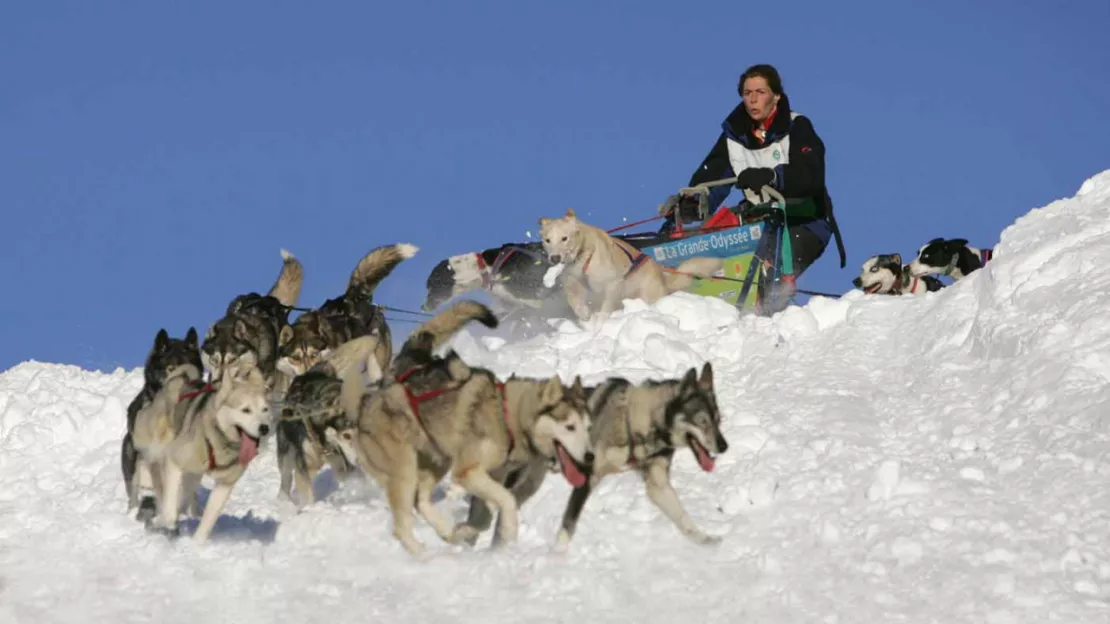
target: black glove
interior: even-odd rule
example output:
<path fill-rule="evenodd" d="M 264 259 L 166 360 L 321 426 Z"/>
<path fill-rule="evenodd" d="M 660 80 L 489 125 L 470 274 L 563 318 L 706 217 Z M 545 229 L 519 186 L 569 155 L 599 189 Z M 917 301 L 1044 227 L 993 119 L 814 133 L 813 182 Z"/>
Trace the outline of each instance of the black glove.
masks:
<path fill-rule="evenodd" d="M 678 210 L 684 221 L 698 219 L 698 196 L 675 194 L 668 197 L 659 207 L 659 214 L 673 220 L 676 209 Z"/>
<path fill-rule="evenodd" d="M 769 168 L 748 168 L 741 171 L 737 176 L 736 188 L 741 189 L 747 188 L 758 194 L 764 185 L 768 186 L 773 184 L 775 177 L 775 173 L 773 169 Z"/>

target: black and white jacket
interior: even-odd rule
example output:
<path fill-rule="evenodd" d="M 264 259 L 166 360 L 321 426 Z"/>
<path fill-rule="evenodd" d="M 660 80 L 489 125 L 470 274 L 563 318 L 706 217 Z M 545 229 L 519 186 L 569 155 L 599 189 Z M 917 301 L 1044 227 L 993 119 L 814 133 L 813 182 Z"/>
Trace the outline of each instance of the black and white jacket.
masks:
<path fill-rule="evenodd" d="M 771 168 L 775 173 L 773 186 L 788 199 L 812 198 L 823 218 L 830 220 L 844 264 L 843 244 L 832 216 L 832 207 L 825 183 L 825 146 L 808 118 L 790 109 L 789 101 L 785 93 L 780 99 L 775 114 L 764 122 L 765 135 L 762 143 L 753 133 L 758 124 L 750 116 L 741 102 L 722 123 L 722 132 L 713 147 L 690 179 L 689 186 L 735 176 L 747 168 Z M 728 184 L 710 189 L 709 200 L 711 214 L 722 204 L 734 187 Z"/>

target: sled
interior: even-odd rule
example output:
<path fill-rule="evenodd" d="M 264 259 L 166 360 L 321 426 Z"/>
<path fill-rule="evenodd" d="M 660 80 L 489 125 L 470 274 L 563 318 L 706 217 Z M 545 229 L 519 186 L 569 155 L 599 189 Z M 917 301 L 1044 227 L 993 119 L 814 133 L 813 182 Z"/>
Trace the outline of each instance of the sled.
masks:
<path fill-rule="evenodd" d="M 676 213 L 674 227 L 668 230 L 625 234 L 616 232 L 665 217 L 655 217 L 608 230 L 610 236 L 623 240 L 652 258 L 666 270 L 674 271 L 685 260 L 696 257 L 714 257 L 722 260 L 722 268 L 712 276 L 695 278 L 686 291 L 697 295 L 719 298 L 745 311 L 758 311 L 765 306 L 763 290 L 769 286 L 778 293 L 782 284 L 789 285 L 784 295 L 794 295 L 789 237 L 782 236 L 786 202 L 774 188 L 764 187 L 760 198 L 745 190 L 746 201 L 731 207 L 723 206 L 697 226 L 684 222 Z M 549 289 L 541 285 L 543 275 L 550 267 L 540 242 L 520 242 L 453 257 L 475 257 L 481 274 L 481 288 L 505 305 L 507 315 L 515 319 L 570 317 L 558 287 Z M 438 307 L 450 297 L 432 295 L 435 290 L 444 288 L 450 258 L 438 263 L 427 281 L 429 295 L 422 309 L 427 311 Z M 684 189 L 679 192 L 698 196 L 702 215 L 709 187 L 735 183 L 735 177 Z M 755 262 L 755 257 L 776 258 L 774 263 Z M 524 291 L 537 293 L 530 298 L 516 295 Z M 505 296 L 512 289 L 516 290 L 512 297 Z"/>
<path fill-rule="evenodd" d="M 742 308 L 751 308 L 756 305 L 759 295 L 758 284 L 752 283 L 744 300 L 740 301 L 741 289 L 765 230 L 763 222 L 743 224 L 729 208 L 723 207 L 700 227 L 693 228 L 681 227 L 669 233 L 652 232 L 628 234 L 611 234 L 616 238 L 623 239 L 651 257 L 666 270 L 675 270 L 678 265 L 693 257 L 713 257 L 722 259 L 722 269 L 709 278 L 696 278 L 686 291 L 703 296 L 716 297 Z"/>
<path fill-rule="evenodd" d="M 672 270 L 686 260 L 696 257 L 712 257 L 722 259 L 722 269 L 708 278 L 696 278 L 686 292 L 721 299 L 744 311 L 757 311 L 776 308 L 780 297 L 790 298 L 796 290 L 789 237 L 783 235 L 787 203 L 781 194 L 770 186 L 764 186 L 759 197 L 747 189 L 744 193 L 746 201 L 734 206 L 723 206 L 698 226 L 690 227 L 683 223 L 680 212 L 675 214 L 675 227 L 671 232 L 617 235 L 647 253 L 666 270 Z M 706 212 L 707 190 L 715 186 L 735 184 L 735 177 L 680 189 L 680 194 L 697 195 L 702 215 Z M 774 292 L 776 301 L 768 308 L 763 291 L 766 286 Z M 755 258 L 774 258 L 774 262 L 758 262 Z"/>

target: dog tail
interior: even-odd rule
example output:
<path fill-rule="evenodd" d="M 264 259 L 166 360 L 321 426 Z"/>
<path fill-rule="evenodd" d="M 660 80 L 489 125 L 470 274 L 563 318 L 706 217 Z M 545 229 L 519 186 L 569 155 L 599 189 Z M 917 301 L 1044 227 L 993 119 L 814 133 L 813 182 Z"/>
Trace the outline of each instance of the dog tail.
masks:
<path fill-rule="evenodd" d="M 137 498 L 134 493 L 135 484 L 134 479 L 138 458 L 138 453 L 134 445 L 134 441 L 130 432 L 127 432 L 124 437 L 121 446 L 121 469 L 125 486 L 125 491 L 128 498 L 128 510 L 130 510 Z"/>
<path fill-rule="evenodd" d="M 710 277 L 723 266 L 723 259 L 711 257 L 695 257 L 684 261 L 673 270 L 663 267 L 663 277 L 667 290 L 671 293 L 689 289 L 695 278 L 706 278 Z"/>
<path fill-rule="evenodd" d="M 370 251 L 360 260 L 350 275 L 347 290 L 347 296 L 359 299 L 370 299 L 379 284 L 403 261 L 414 256 L 420 248 L 408 243 L 381 246 Z"/>
<path fill-rule="evenodd" d="M 419 354 L 429 358 L 431 353 L 448 341 L 452 336 L 470 322 L 477 321 L 490 328 L 498 328 L 499 321 L 491 309 L 480 303 L 470 300 L 461 300 L 423 324 L 414 330 L 402 347 L 399 357 L 409 357 Z"/>
<path fill-rule="evenodd" d="M 380 378 L 382 373 L 373 355 L 380 342 L 380 336 L 376 334 L 369 334 L 346 341 L 331 351 L 325 359 L 317 365 L 329 369 L 332 374 L 341 379 L 345 378 L 347 372 L 354 370 L 354 372 L 361 373 L 361 365 L 366 364 L 368 374 L 373 382 Z"/>
<path fill-rule="evenodd" d="M 339 369 L 339 375 L 341 380 L 340 397 L 340 406 L 350 423 L 357 423 L 361 410 L 361 403 L 366 390 L 361 371 L 358 366 L 348 366 L 344 369 Z M 372 360 L 367 358 L 368 365 L 376 367 L 376 364 L 369 364 Z"/>
<path fill-rule="evenodd" d="M 274 297 L 283 305 L 292 307 L 296 305 L 303 285 L 304 277 L 303 267 L 299 260 L 290 252 L 284 248 L 280 250 L 283 261 L 282 269 L 276 281 L 267 294 Z"/>

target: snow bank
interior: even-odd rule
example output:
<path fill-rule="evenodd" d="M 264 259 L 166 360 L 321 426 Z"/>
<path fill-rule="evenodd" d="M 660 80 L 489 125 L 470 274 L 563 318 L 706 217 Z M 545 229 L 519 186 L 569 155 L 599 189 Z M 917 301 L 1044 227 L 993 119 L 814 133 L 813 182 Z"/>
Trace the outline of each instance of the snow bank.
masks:
<path fill-rule="evenodd" d="M 206 548 L 149 535 L 127 518 L 117 456 L 126 405 L 141 385 L 141 370 L 101 375 L 66 366 L 27 362 L 0 375 L 0 621 L 88 622 L 139 619 L 162 622 L 229 621 L 408 621 L 566 621 L 982 622 L 1105 621 L 1110 611 L 1110 464 L 1106 462 L 1110 325 L 1105 313 L 1110 286 L 1110 176 L 1110 170 L 1087 181 L 1076 196 L 1029 212 L 1004 231 L 991 264 L 955 285 L 923 297 L 865 296 L 854 290 L 838 300 L 820 298 L 771 318 L 743 317 L 719 301 L 679 294 L 652 305 L 632 305 L 592 333 L 561 325 L 556 336 L 512 344 L 462 333 L 453 344 L 465 357 L 500 374 L 582 376 L 588 383 L 619 374 L 636 380 L 674 375 L 712 360 L 730 448 L 708 475 L 684 452 L 675 461 L 672 481 L 697 524 L 726 538 L 716 548 L 691 545 L 646 499 L 638 478 L 630 473 L 606 480 L 588 503 L 568 554 L 550 552 L 570 486 L 551 478 L 523 511 L 520 543 L 504 551 L 462 550 L 442 544 L 422 522 L 417 536 L 442 554 L 425 564 L 412 561 L 393 540 L 387 505 L 375 485 L 316 482 L 325 499 L 297 515 L 277 502 L 278 473 L 271 442 L 247 471 Z M 463 503 L 449 499 L 439 503 L 462 519 Z"/>

